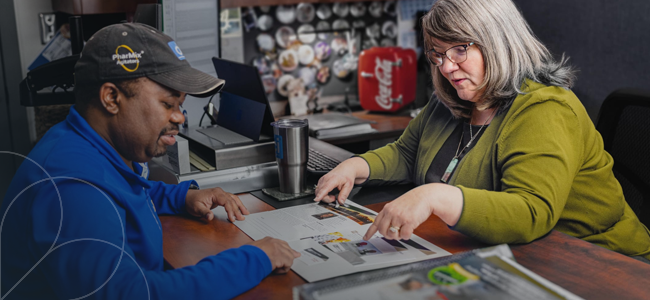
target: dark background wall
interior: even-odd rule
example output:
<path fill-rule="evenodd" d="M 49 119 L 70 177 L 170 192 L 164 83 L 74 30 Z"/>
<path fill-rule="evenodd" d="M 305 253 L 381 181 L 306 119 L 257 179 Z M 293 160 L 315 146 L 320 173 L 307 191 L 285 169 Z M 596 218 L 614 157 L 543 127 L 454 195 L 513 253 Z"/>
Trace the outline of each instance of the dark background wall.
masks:
<path fill-rule="evenodd" d="M 18 153 L 26 156 L 31 148 L 27 119 L 26 109 L 19 104 L 19 84 L 22 79 L 22 74 L 15 14 L 14 13 L 14 2 L 10 0 L 0 0 L 0 44 L 0 151 Z M 1 203 L 13 175 L 23 160 L 20 156 L 6 153 L 0 153 L 0 203 Z"/>
<path fill-rule="evenodd" d="M 570 62 L 579 69 L 577 84 L 572 89 L 583 102 L 593 121 L 596 121 L 601 104 L 608 94 L 619 88 L 630 87 L 650 90 L 650 0 L 546 0 L 542 1 L 522 0 L 514 0 L 535 33 L 555 55 L 560 55 L 564 52 L 571 58 Z"/>

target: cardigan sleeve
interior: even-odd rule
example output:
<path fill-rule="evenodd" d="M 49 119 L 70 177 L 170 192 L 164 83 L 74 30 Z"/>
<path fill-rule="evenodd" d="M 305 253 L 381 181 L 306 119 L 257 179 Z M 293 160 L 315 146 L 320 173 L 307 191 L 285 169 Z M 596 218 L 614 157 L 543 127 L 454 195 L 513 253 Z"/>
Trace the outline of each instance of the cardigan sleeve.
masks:
<path fill-rule="evenodd" d="M 379 180 L 391 183 L 397 183 L 413 181 L 417 153 L 423 126 L 431 114 L 437 102 L 432 101 L 428 103 L 416 117 L 410 121 L 408 126 L 398 140 L 378 149 L 370 151 L 360 155 L 368 164 L 370 173 L 367 181 Z"/>
<path fill-rule="evenodd" d="M 520 110 L 510 123 L 504 129 L 497 141 L 497 170 L 500 174 L 500 188 L 496 191 L 481 190 L 460 186 L 464 200 L 462 215 L 453 229 L 487 243 L 524 243 L 532 241 L 544 235 L 554 228 L 559 219 L 571 190 L 572 183 L 581 163 L 584 144 L 580 124 L 576 115 L 568 104 L 560 100 L 548 99 L 537 102 Z"/>

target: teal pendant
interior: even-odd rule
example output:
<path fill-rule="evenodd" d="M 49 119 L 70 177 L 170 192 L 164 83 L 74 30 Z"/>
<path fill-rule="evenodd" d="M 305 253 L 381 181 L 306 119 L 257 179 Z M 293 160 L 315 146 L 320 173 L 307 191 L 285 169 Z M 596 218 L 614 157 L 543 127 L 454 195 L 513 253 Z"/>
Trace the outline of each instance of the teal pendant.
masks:
<path fill-rule="evenodd" d="M 442 177 L 441 178 L 441 182 L 446 183 L 447 183 L 452 173 L 457 165 L 459 160 L 458 159 L 457 157 L 454 157 L 450 162 Z"/>

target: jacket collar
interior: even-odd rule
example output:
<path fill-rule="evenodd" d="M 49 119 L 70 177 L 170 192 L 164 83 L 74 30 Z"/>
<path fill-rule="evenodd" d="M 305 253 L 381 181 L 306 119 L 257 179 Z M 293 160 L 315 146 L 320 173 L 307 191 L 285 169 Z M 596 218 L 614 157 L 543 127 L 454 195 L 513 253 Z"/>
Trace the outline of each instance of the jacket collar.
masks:
<path fill-rule="evenodd" d="M 151 186 L 148 181 L 139 174 L 128 168 L 115 149 L 94 130 L 88 123 L 76 110 L 73 104 L 65 121 L 81 136 L 87 141 L 105 157 L 125 179 L 132 184 L 135 183 L 143 186 L 146 188 L 150 188 Z M 143 165 L 139 167 L 141 168 L 135 167 L 135 171 L 142 172 Z M 138 165 L 136 162 L 134 165 Z"/>

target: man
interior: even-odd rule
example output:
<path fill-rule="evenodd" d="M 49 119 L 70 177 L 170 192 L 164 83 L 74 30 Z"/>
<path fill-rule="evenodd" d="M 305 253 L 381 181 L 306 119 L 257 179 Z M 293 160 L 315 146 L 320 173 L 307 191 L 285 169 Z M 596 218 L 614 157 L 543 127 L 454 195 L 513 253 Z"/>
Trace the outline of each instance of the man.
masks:
<path fill-rule="evenodd" d="M 56 125 L 43 137 L 20 167 L 2 204 L 1 243 L 1 297 L 9 299 L 77 298 L 106 299 L 212 299 L 231 298 L 255 286 L 273 270 L 280 273 L 287 272 L 297 254 L 283 241 L 267 238 L 205 258 L 195 265 L 175 270 L 165 270 L 162 249 L 162 229 L 157 214 L 188 214 L 209 221 L 213 218 L 211 209 L 219 205 L 224 206 L 230 221 L 243 220 L 248 211 L 237 197 L 220 189 L 196 190 L 194 181 L 171 185 L 147 180 L 147 160 L 165 153 L 167 146 L 172 144 L 184 117 L 179 107 L 187 95 L 209 96 L 219 91 L 225 82 L 190 67 L 182 52 L 171 38 L 149 26 L 137 24 L 118 24 L 101 29 L 87 43 L 75 68 L 76 102 L 65 121 Z"/>

